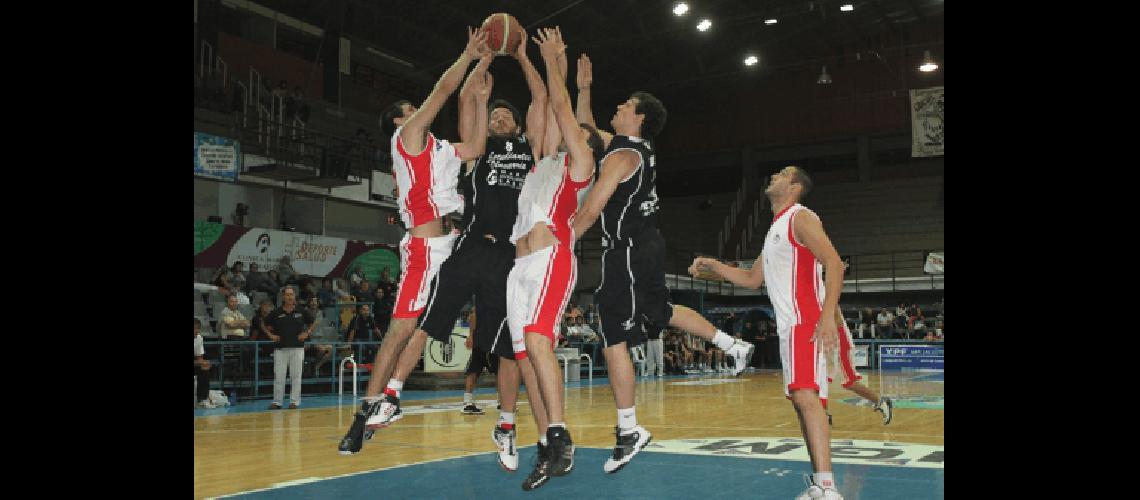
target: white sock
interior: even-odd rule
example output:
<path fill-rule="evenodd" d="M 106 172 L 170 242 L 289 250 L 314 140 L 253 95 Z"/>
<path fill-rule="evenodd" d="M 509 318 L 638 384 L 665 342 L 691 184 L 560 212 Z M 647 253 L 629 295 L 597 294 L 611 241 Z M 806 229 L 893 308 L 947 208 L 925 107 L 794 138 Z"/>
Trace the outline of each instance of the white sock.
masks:
<path fill-rule="evenodd" d="M 718 329 L 716 333 L 711 341 L 719 348 L 726 351 L 732 347 L 736 340 L 733 337 Z"/>
<path fill-rule="evenodd" d="M 821 487 L 824 488 L 836 489 L 832 472 L 817 472 L 813 474 L 813 478 L 816 484 Z"/>
<path fill-rule="evenodd" d="M 386 389 L 389 389 L 394 392 L 397 399 L 400 395 L 400 391 L 402 390 L 403 382 L 393 378 L 388 382 Z"/>
<path fill-rule="evenodd" d="M 539 441 L 544 447 L 548 445 L 548 442 L 546 436 L 544 435 L 546 434 L 542 435 Z"/>
<path fill-rule="evenodd" d="M 630 430 L 637 426 L 635 406 L 625 409 L 617 409 L 618 417 L 618 425 L 621 430 L 624 431 Z"/>
<path fill-rule="evenodd" d="M 467 405 L 473 404 L 473 393 L 469 392 L 465 392 L 464 395 L 464 403 Z"/>
<path fill-rule="evenodd" d="M 508 429 L 515 424 L 515 413 L 511 412 L 500 411 L 500 414 L 496 425 L 501 426 L 505 424 L 509 425 Z"/>

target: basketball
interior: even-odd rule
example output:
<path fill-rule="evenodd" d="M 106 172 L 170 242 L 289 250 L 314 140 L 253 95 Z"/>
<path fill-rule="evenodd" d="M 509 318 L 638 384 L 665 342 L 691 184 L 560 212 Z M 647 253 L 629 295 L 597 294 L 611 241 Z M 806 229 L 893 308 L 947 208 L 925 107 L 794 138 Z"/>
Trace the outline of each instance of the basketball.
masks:
<path fill-rule="evenodd" d="M 496 13 L 487 17 L 484 21 L 481 28 L 488 33 L 487 42 L 489 47 L 497 55 L 511 55 L 516 51 L 522 40 L 523 32 L 522 26 L 514 16 L 504 13 Z M 509 33 L 509 36 L 504 36 L 504 33 Z"/>

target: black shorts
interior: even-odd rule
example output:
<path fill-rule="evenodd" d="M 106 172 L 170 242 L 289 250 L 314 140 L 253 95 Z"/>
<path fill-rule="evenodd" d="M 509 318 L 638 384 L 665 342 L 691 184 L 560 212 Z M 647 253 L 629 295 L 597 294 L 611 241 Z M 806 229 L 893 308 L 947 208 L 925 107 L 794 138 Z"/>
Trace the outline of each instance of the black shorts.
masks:
<path fill-rule="evenodd" d="M 497 374 L 500 356 L 493 355 L 489 355 L 484 351 L 478 347 L 473 347 L 465 374 L 480 374 L 484 368 L 491 374 Z"/>
<path fill-rule="evenodd" d="M 631 244 L 623 244 L 604 250 L 602 260 L 602 281 L 595 295 L 600 321 L 599 333 L 606 347 L 624 342 L 630 347 L 642 344 L 646 338 L 646 327 L 660 329 L 669 324 L 673 311 L 669 291 L 665 284 L 665 246 L 663 238 L 655 232 L 647 232 L 645 237 L 633 239 Z"/>
<path fill-rule="evenodd" d="M 473 334 L 475 347 L 485 352 L 513 359 L 514 355 L 506 322 L 506 285 L 508 275 L 514 264 L 514 247 L 508 243 L 493 244 L 480 236 L 472 235 L 464 235 L 456 239 L 457 247 L 444 263 L 432 285 L 433 289 L 420 319 L 420 328 L 440 342 L 448 342 L 462 308 L 474 294 L 476 313 L 476 330 Z"/>

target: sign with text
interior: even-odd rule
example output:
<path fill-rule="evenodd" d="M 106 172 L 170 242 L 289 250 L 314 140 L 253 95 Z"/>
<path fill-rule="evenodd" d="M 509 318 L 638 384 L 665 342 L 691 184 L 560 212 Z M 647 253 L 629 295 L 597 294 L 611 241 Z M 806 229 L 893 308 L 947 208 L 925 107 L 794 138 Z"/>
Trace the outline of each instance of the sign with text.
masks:
<path fill-rule="evenodd" d="M 910 90 L 910 100 L 912 131 L 912 157 L 944 156 L 944 87 L 940 86 L 931 88 Z"/>
<path fill-rule="evenodd" d="M 232 181 L 236 181 L 240 164 L 240 144 L 232 139 L 199 132 L 194 132 L 194 174 Z"/>
<path fill-rule="evenodd" d="M 880 367 L 884 370 L 891 369 L 944 369 L 944 345 L 879 345 L 879 352 Z"/>

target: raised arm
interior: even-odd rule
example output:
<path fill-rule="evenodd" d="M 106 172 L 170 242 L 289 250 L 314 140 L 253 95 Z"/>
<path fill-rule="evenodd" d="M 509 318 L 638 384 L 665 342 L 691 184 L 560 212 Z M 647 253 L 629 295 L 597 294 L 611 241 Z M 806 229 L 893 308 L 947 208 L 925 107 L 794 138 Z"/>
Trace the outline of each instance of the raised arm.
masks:
<path fill-rule="evenodd" d="M 471 128 L 468 138 L 462 139 L 462 142 L 454 144 L 458 156 L 464 161 L 476 159 L 484 153 L 487 140 L 488 118 L 489 111 L 487 105 L 493 84 L 493 79 L 491 75 L 486 69 L 489 65 L 492 57 L 488 54 L 483 56 L 476 68 L 482 67 L 482 71 L 477 71 L 472 74 L 471 88 L 473 103 L 472 107 Z"/>
<path fill-rule="evenodd" d="M 578 93 L 576 105 L 576 114 L 577 120 L 581 123 L 586 123 L 596 127 L 596 123 L 593 116 L 591 106 L 592 64 L 587 54 L 582 53 L 577 61 L 576 83 L 578 88 Z"/>
<path fill-rule="evenodd" d="M 702 257 L 695 258 L 689 269 L 690 274 L 699 278 L 700 271 L 707 271 L 713 273 L 734 284 L 752 289 L 757 289 L 762 285 L 764 280 L 762 258 L 762 253 L 754 262 L 750 270 L 730 266 L 712 258 Z"/>
<path fill-rule="evenodd" d="M 548 124 L 546 111 L 548 99 L 546 89 L 537 70 L 526 54 L 527 42 L 527 35 L 524 31 L 518 48 L 514 56 L 518 61 L 526 79 L 527 85 L 531 94 L 531 101 L 527 111 L 525 136 L 533 149 L 543 137 L 545 128 Z"/>
<path fill-rule="evenodd" d="M 639 154 L 631 150 L 620 150 L 609 155 L 601 165 L 599 176 L 574 219 L 573 227 L 576 238 L 580 238 L 595 222 L 620 182 L 631 174 L 637 167 L 640 161 Z"/>
<path fill-rule="evenodd" d="M 492 59 L 491 57 L 481 57 L 476 65 L 468 75 L 459 94 L 459 133 L 461 142 L 471 142 L 476 127 L 475 120 L 477 111 L 478 99 L 471 83 L 476 74 L 480 74 L 486 71 Z"/>
<path fill-rule="evenodd" d="M 550 100 L 550 108 L 556 120 L 557 125 L 566 141 L 571 160 L 571 179 L 577 183 L 589 179 L 592 174 L 594 164 L 593 155 L 579 131 L 580 127 L 574 116 L 565 82 L 565 75 L 559 63 L 560 56 L 564 56 L 566 46 L 563 41 L 559 28 L 542 30 L 540 46 L 546 66 Z"/>
<path fill-rule="evenodd" d="M 464 50 L 456 60 L 443 74 L 421 106 L 405 121 L 401 130 L 400 140 L 403 142 L 405 150 L 417 153 L 424 149 L 426 138 L 426 132 L 437 115 L 450 96 L 457 89 L 470 62 L 490 52 L 486 45 L 487 34 L 481 30 L 469 28 L 468 42 Z"/>

